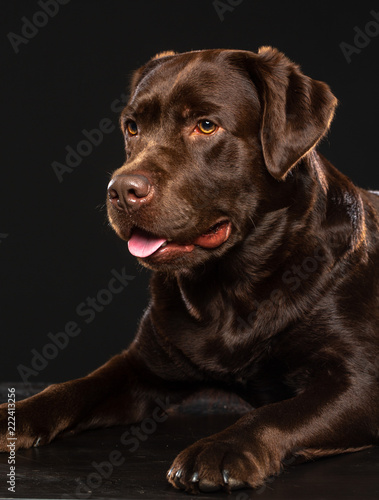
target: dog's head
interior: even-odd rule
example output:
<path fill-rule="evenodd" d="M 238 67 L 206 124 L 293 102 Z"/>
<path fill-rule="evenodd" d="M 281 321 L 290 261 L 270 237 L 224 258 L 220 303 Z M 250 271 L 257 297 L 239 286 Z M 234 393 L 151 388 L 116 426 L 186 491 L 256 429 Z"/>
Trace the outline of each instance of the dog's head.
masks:
<path fill-rule="evenodd" d="M 147 267 L 167 271 L 188 270 L 223 254 L 243 240 L 259 218 L 259 211 L 282 192 L 291 177 L 288 173 L 316 144 L 328 129 L 337 102 L 327 85 L 303 75 L 298 67 L 275 49 L 264 47 L 257 53 L 228 50 L 208 50 L 178 54 L 171 52 L 160 54 L 136 71 L 132 79 L 130 100 L 120 116 L 126 147 L 126 160 L 123 166 L 114 172 L 108 187 L 108 217 L 117 234 L 128 242 L 129 250 Z M 281 205 L 274 201 L 272 209 Z"/>

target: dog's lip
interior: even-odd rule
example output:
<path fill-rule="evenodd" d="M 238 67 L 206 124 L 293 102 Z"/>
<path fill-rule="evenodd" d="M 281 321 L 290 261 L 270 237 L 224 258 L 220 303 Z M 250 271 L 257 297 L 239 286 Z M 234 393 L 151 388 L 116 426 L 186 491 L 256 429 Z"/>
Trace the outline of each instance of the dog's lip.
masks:
<path fill-rule="evenodd" d="M 192 241 L 184 244 L 176 243 L 173 239 L 157 236 L 150 232 L 137 227 L 133 227 L 128 243 L 128 247 L 131 254 L 135 256 L 143 259 L 152 257 L 165 256 L 166 258 L 175 257 L 185 253 L 190 253 L 197 247 L 212 249 L 216 248 L 223 244 L 229 237 L 231 232 L 231 222 L 224 217 L 219 219 L 214 223 L 210 227 L 206 232 L 197 237 Z"/>
<path fill-rule="evenodd" d="M 208 230 L 208 231 L 200 236 L 194 240 L 193 244 L 205 248 L 217 248 L 229 238 L 231 231 L 231 223 L 228 219 L 223 218 L 214 223 Z"/>

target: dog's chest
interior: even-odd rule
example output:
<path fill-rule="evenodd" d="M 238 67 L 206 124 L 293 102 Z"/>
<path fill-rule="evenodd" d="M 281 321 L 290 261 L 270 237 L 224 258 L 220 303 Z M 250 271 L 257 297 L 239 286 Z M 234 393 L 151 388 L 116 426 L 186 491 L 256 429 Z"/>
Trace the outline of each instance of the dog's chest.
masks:
<path fill-rule="evenodd" d="M 283 360 L 271 354 L 272 350 L 271 345 L 260 345 L 252 343 L 245 345 L 225 345 L 220 334 L 209 337 L 206 332 L 199 330 L 196 334 L 179 336 L 176 346 L 184 356 L 191 370 L 195 369 L 199 377 L 208 383 L 220 384 L 238 393 L 256 407 L 288 397 L 292 396 L 292 390 L 285 384 L 287 367 Z M 185 366 L 181 358 L 181 366 Z"/>

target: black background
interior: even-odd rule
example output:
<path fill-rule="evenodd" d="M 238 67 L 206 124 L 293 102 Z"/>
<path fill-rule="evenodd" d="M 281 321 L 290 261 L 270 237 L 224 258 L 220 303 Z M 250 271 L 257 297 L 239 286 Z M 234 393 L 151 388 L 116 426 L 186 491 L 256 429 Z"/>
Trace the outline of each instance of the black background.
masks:
<path fill-rule="evenodd" d="M 1 343 L 0 354 L 0 380 L 20 381 L 19 366 L 31 367 L 32 349 L 41 352 L 50 341 L 47 334 L 61 332 L 68 321 L 76 321 L 82 331 L 37 374 L 30 376 L 29 381 L 61 381 L 84 375 L 129 344 L 147 301 L 148 271 L 142 270 L 108 226 L 103 206 L 109 173 L 122 164 L 124 157 L 122 136 L 117 127 L 118 117 L 114 102 L 125 92 L 131 72 L 159 51 L 172 49 L 178 52 L 206 48 L 236 48 L 256 51 L 260 45 L 273 45 L 300 64 L 305 74 L 329 83 L 340 103 L 331 131 L 320 149 L 339 169 L 364 188 L 379 188 L 378 136 L 379 36 L 372 36 L 366 46 L 347 63 L 339 45 L 343 42 L 354 44 L 355 27 L 362 29 L 372 20 L 371 10 L 379 11 L 379 3 L 363 1 L 353 3 L 322 1 L 317 2 L 244 0 L 226 12 L 222 21 L 211 0 L 174 1 L 74 0 L 59 6 L 59 12 L 15 53 L 7 36 L 11 32 L 21 36 L 24 15 L 30 21 L 41 8 L 35 0 L 2 0 L 0 17 L 2 124 L 0 203 L 0 277 L 1 281 L 0 314 Z M 112 121 L 114 128 L 71 173 L 65 173 L 60 183 L 51 166 L 54 161 L 65 164 L 66 146 L 76 147 L 84 138 L 82 130 L 94 130 L 105 117 Z M 78 305 L 107 287 L 113 270 L 123 270 L 135 279 L 88 323 L 76 313 Z"/>

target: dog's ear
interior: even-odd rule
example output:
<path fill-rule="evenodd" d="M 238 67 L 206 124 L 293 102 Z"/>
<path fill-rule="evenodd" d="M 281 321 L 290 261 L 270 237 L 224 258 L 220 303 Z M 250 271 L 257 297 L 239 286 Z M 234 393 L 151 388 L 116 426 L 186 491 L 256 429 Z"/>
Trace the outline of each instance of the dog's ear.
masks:
<path fill-rule="evenodd" d="M 296 64 L 289 60 L 285 55 L 270 47 L 261 47 L 257 54 L 252 55 L 249 64 L 249 71 L 254 82 L 258 88 L 262 105 L 261 142 L 265 163 L 272 176 L 279 180 L 284 179 L 289 171 L 307 152 L 311 150 L 327 131 L 332 120 L 337 102 L 328 85 L 322 82 L 314 80 L 304 75 Z"/>
<path fill-rule="evenodd" d="M 150 59 L 153 60 L 160 59 L 166 57 L 172 56 L 177 54 L 176 52 L 169 50 L 170 51 L 165 51 L 158 53 Z"/>
<path fill-rule="evenodd" d="M 138 84 L 142 79 L 145 75 L 158 65 L 164 60 L 177 54 L 173 51 L 165 51 L 159 53 L 154 56 L 144 65 L 135 71 L 132 75 L 130 83 L 130 93 L 132 94 L 136 88 Z"/>

